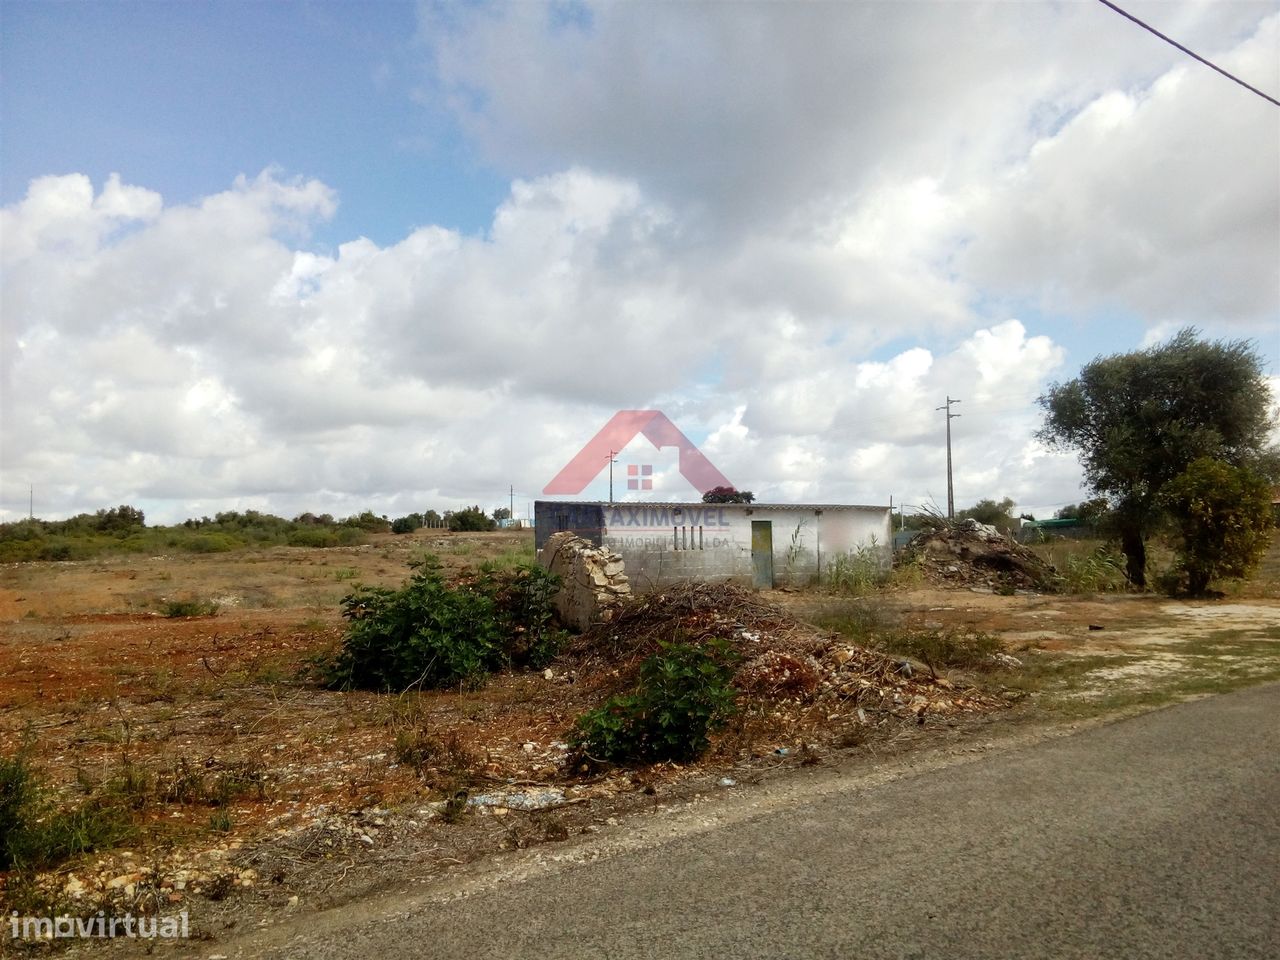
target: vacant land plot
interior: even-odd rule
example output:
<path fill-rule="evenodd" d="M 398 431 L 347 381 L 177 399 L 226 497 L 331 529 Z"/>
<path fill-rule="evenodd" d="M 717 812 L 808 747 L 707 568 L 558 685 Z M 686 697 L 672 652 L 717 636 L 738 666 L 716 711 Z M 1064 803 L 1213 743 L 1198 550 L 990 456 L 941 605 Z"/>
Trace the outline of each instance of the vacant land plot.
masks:
<path fill-rule="evenodd" d="M 395 862 L 400 872 L 439 870 L 491 850 L 565 838 L 627 810 L 650 809 L 757 778 L 778 766 L 818 762 L 830 751 L 890 752 L 932 737 L 953 737 L 998 718 L 1069 717 L 1166 700 L 1280 675 L 1280 549 L 1273 549 L 1262 578 L 1226 601 L 1188 603 L 1128 594 L 1002 596 L 973 590 L 907 586 L 860 596 L 778 591 L 767 598 L 850 647 L 827 644 L 824 656 L 843 664 L 858 644 L 883 648 L 930 684 L 879 709 L 861 709 L 856 678 L 822 698 L 776 696 L 772 705 L 737 718 L 702 764 L 688 770 L 671 764 L 585 775 L 566 766 L 566 741 L 575 720 L 617 687 L 609 664 L 567 654 L 545 671 L 494 676 L 483 688 L 399 696 L 323 689 L 309 665 L 341 642 L 340 600 L 357 584 L 398 586 L 427 552 L 455 571 L 485 561 L 509 565 L 532 556 L 532 533 L 452 534 L 424 530 L 408 536 L 374 536 L 366 546 L 321 549 L 281 548 L 225 554 L 9 565 L 0 572 L 0 754 L 25 747 L 39 776 L 60 803 L 109 794 L 133 812 L 121 846 L 67 862 L 36 891 L 7 887 L 5 899 L 40 896 L 71 909 L 191 910 L 203 933 L 213 935 L 250 907 L 266 911 L 322 905 L 366 889 Z"/>

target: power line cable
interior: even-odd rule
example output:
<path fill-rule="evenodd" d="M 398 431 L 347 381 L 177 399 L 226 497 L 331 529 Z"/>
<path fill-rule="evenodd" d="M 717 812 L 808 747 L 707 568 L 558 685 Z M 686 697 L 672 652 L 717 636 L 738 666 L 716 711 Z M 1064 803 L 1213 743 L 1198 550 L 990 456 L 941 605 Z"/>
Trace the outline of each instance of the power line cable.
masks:
<path fill-rule="evenodd" d="M 1164 34 L 1150 25 L 1128 12 L 1109 0 L 1097 0 L 1099 2 L 1193 58 L 1273 104 L 1280 107 L 1280 101 L 1237 77 Z"/>

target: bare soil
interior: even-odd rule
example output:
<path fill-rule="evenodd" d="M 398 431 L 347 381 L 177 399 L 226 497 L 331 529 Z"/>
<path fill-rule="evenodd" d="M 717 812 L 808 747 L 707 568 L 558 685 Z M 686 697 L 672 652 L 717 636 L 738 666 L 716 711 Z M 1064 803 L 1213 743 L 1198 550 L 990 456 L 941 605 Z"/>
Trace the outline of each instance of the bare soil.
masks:
<path fill-rule="evenodd" d="M 196 797 L 146 807 L 144 833 L 130 846 L 69 863 L 45 882 L 50 895 L 72 910 L 189 910 L 198 935 L 216 938 L 238 924 L 268 921 L 274 911 L 319 908 L 372 890 L 388 876 L 435 873 L 495 850 L 564 839 L 627 814 L 707 795 L 839 752 L 882 756 L 1035 715 L 1027 701 L 1086 702 L 1206 675 L 1259 680 L 1280 663 L 1280 548 L 1274 548 L 1261 581 L 1220 602 L 1187 602 L 1124 594 L 1074 597 L 1023 592 L 1014 596 L 918 584 L 860 598 L 778 590 L 766 596 L 802 620 L 825 623 L 855 608 L 870 608 L 887 625 L 921 629 L 964 628 L 996 633 L 1008 651 L 1032 665 L 1074 663 L 1074 671 L 1020 680 L 1016 670 L 987 676 L 951 675 L 915 688 L 883 688 L 870 711 L 861 710 L 856 676 L 837 673 L 853 654 L 807 636 L 808 650 L 835 684 L 824 698 L 776 697 L 769 707 L 750 710 L 718 739 L 710 757 L 692 769 L 668 765 L 582 777 L 566 767 L 566 740 L 575 719 L 617 686 L 618 676 L 583 654 L 567 654 L 547 672 L 496 676 L 480 690 L 434 692 L 415 698 L 325 690 L 307 675 L 311 659 L 334 649 L 341 639 L 340 599 L 356 584 L 402 584 L 414 559 L 432 551 L 455 571 L 479 561 L 532 555 L 531 533 L 457 534 L 421 531 L 342 549 L 279 548 L 197 557 L 123 557 L 89 562 L 19 564 L 0 569 L 0 753 L 11 754 L 26 742 L 42 776 L 68 803 L 128 768 L 142 772 L 155 789 L 192 770 L 203 783 L 231 773 L 249 786 L 216 808 Z M 449 771 L 400 762 L 396 736 L 408 733 L 448 739 L 455 753 L 469 758 L 468 795 L 494 801 L 449 810 Z M 213 616 L 171 619 L 160 612 L 173 600 L 213 600 L 219 608 Z"/>

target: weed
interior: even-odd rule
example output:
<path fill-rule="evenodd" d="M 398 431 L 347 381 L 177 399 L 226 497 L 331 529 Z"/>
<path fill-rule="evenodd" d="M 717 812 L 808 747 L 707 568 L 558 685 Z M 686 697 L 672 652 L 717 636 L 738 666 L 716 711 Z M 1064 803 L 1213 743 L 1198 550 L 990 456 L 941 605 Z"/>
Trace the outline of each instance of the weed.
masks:
<path fill-rule="evenodd" d="M 208 617 L 214 616 L 218 613 L 219 605 L 216 601 L 209 599 L 188 599 L 178 600 L 165 600 L 160 607 L 163 615 L 169 618 Z"/>
<path fill-rule="evenodd" d="M 38 787 L 23 750 L 13 757 L 0 757 L 0 869 L 9 870 L 20 857 L 24 844 L 21 839 L 30 831 L 39 797 Z"/>
<path fill-rule="evenodd" d="M 223 807 L 235 800 L 240 799 L 252 793 L 259 799 L 266 799 L 266 773 L 257 763 L 245 762 L 231 765 L 216 775 L 205 791 L 204 801 L 210 806 Z"/>
<path fill-rule="evenodd" d="M 826 574 L 827 585 L 835 591 L 857 595 L 864 594 L 883 584 L 888 577 L 873 537 L 870 543 L 855 550 L 835 555 L 828 560 Z"/>
<path fill-rule="evenodd" d="M 211 814 L 209 820 L 209 826 L 212 831 L 222 833 L 228 833 L 232 830 L 234 823 L 233 817 L 227 809 L 218 809 Z"/>
<path fill-rule="evenodd" d="M 359 572 L 356 568 L 341 568 L 333 572 L 333 577 L 336 581 L 341 582 L 353 580 L 358 576 Z"/>
<path fill-rule="evenodd" d="M 814 624 L 824 629 L 836 631 L 853 641 L 865 645 L 869 644 L 874 636 L 887 628 L 888 618 L 883 608 L 870 601 L 840 601 L 840 607 L 825 610 L 812 617 Z"/>
<path fill-rule="evenodd" d="M 626 762 L 687 761 L 700 755 L 709 745 L 708 735 L 723 726 L 734 711 L 737 691 L 732 685 L 731 651 L 723 641 L 712 641 L 710 649 L 683 643 L 664 644 L 659 652 L 643 662 L 638 687 L 631 693 L 614 697 L 600 707 L 578 718 L 572 744 L 590 761 Z"/>
<path fill-rule="evenodd" d="M 1124 570 L 1124 559 L 1105 545 L 1100 545 L 1087 555 L 1072 553 L 1065 557 L 1061 575 L 1061 588 L 1067 593 L 1091 593 L 1124 590 L 1127 586 Z"/>
<path fill-rule="evenodd" d="M 29 764 L 25 747 L 14 755 L 0 758 L 0 869 L 27 872 L 48 866 L 72 856 L 113 846 L 132 834 L 132 826 L 125 810 L 103 798 L 90 798 L 69 809 L 59 809 L 53 805 Z"/>
<path fill-rule="evenodd" d="M 874 638 L 873 645 L 887 652 L 920 660 L 935 672 L 941 667 L 968 669 L 985 669 L 996 665 L 993 656 L 1003 651 L 999 638 L 992 634 L 965 628 L 946 628 L 942 629 L 919 629 L 891 631 Z"/>
<path fill-rule="evenodd" d="M 135 810 L 141 809 L 153 795 L 153 779 L 144 767 L 133 763 L 126 759 L 122 764 L 120 772 L 105 784 L 105 790 L 119 802 Z"/>
<path fill-rule="evenodd" d="M 185 758 L 180 758 L 166 774 L 158 778 L 156 788 L 157 795 L 163 803 L 176 803 L 182 805 L 190 805 L 199 801 L 204 793 L 204 775 Z"/>
<path fill-rule="evenodd" d="M 806 521 L 800 520 L 790 535 L 790 541 L 785 554 L 785 580 L 790 584 L 795 585 L 795 568 L 803 551 L 803 531 Z"/>

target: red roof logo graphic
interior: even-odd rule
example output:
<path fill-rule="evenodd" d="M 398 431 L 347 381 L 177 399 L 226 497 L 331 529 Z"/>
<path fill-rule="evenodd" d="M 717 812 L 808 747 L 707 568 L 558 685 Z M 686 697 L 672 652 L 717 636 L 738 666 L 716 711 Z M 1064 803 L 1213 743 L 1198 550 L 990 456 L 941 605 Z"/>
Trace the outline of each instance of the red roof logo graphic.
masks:
<path fill-rule="evenodd" d="M 644 435 L 657 449 L 676 446 L 679 455 L 678 468 L 683 477 L 702 494 L 716 487 L 732 487 L 731 483 L 683 433 L 659 410 L 624 410 L 617 413 L 606 424 L 550 482 L 542 491 L 547 495 L 575 495 L 581 493 L 604 468 L 610 455 L 620 451 L 638 435 Z"/>

